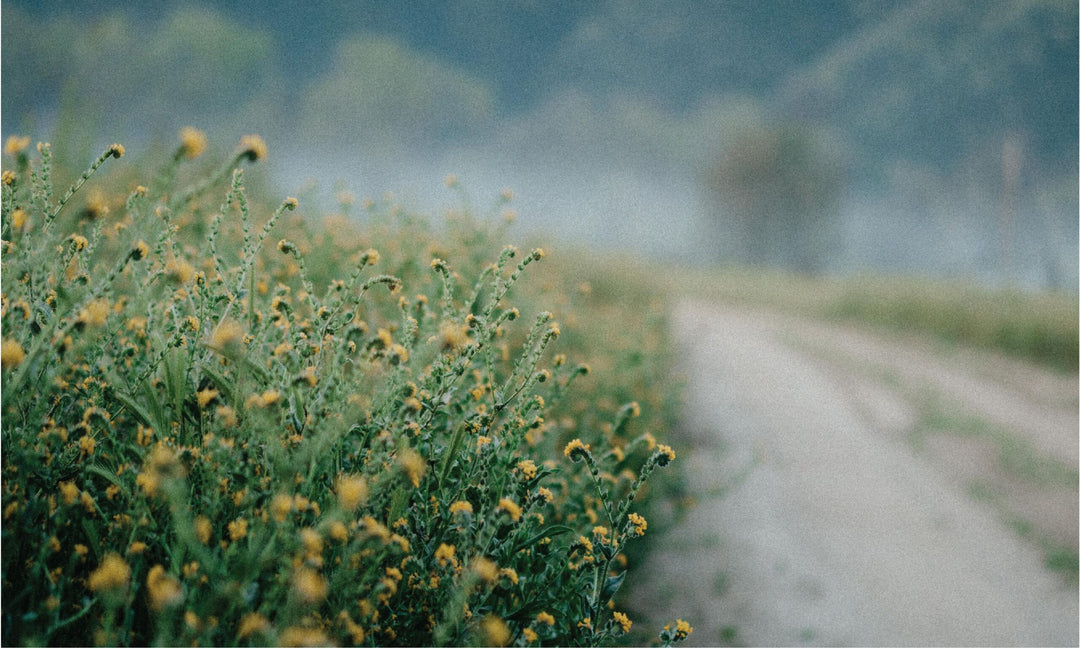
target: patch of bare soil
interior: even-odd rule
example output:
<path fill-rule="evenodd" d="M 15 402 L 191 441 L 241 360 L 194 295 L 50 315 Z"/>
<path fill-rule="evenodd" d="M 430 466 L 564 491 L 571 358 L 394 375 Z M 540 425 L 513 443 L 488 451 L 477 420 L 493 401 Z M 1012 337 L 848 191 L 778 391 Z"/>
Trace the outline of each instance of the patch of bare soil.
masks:
<path fill-rule="evenodd" d="M 690 645 L 1078 645 L 1078 592 L 1068 570 L 1052 572 L 1046 564 L 1077 554 L 1078 380 L 1001 356 L 900 336 L 744 308 L 683 301 L 674 311 L 673 324 L 688 389 L 682 440 L 693 447 L 687 470 L 698 504 L 685 521 L 656 541 L 657 550 L 627 585 L 642 622 L 659 626 L 679 616 L 695 626 Z"/>

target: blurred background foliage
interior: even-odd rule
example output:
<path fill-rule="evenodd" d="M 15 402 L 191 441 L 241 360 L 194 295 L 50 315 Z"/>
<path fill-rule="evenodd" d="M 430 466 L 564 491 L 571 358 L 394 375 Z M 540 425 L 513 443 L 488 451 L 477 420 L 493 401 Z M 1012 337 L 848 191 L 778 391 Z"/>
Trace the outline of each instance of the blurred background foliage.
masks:
<path fill-rule="evenodd" d="M 133 1 L 5 0 L 2 7 L 2 130 L 61 142 L 80 161 L 109 140 L 144 145 L 171 139 L 184 124 L 203 127 L 217 143 L 258 131 L 271 143 L 272 174 L 286 192 L 318 177 L 325 190 L 338 178 L 363 195 L 394 191 L 421 211 L 446 202 L 438 180 L 454 171 L 473 195 L 494 196 L 506 185 L 516 188 L 522 227 L 550 231 L 598 248 L 630 249 L 661 259 L 694 264 L 750 263 L 829 274 L 876 272 L 972 279 L 988 285 L 1072 291 L 1077 288 L 1077 4 L 1066 0 L 828 0 L 821 2 L 561 2 L 462 0 L 397 3 L 327 0 L 297 6 L 283 0 L 154 4 Z M 777 138 L 790 144 L 764 182 L 752 182 L 759 159 L 746 152 Z"/>

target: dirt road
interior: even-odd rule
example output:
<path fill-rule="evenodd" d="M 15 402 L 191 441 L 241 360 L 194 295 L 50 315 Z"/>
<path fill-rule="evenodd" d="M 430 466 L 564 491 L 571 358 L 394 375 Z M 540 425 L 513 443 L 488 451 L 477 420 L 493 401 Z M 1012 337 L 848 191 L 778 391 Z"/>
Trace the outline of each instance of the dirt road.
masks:
<path fill-rule="evenodd" d="M 1074 560 L 1077 547 L 1078 386 L 1076 376 L 1064 376 L 996 355 L 743 308 L 684 301 L 675 308 L 673 326 L 688 388 L 682 440 L 696 449 L 685 458 L 697 505 L 684 522 L 658 540 L 658 553 L 643 565 L 631 590 L 634 606 L 655 626 L 681 616 L 695 626 L 690 645 L 1078 645 L 1078 590 L 1068 574 L 1045 567 Z"/>

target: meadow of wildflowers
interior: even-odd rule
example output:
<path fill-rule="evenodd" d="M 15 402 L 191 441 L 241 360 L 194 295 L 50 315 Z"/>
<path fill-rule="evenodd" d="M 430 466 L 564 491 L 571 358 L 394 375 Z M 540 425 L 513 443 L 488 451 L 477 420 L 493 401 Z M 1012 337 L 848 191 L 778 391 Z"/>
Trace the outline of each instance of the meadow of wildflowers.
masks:
<path fill-rule="evenodd" d="M 616 596 L 628 569 L 626 546 L 649 532 L 650 476 L 676 459 L 674 450 L 658 440 L 675 408 L 665 366 L 663 322 L 639 302 L 595 287 L 567 270 L 545 275 L 544 251 L 504 245 L 505 228 L 456 213 L 438 228 L 386 201 L 355 206 L 346 195 L 333 214 L 310 213 L 293 197 L 269 208 L 247 194 L 244 169 L 268 154 L 263 140 L 249 135 L 215 171 L 192 164 L 208 147 L 202 132 L 185 128 L 178 147 L 155 169 L 125 167 L 98 179 L 98 167 L 126 164 L 124 146 L 111 145 L 61 194 L 49 145 L 14 136 L 6 141 L 2 185 L 2 258 L 3 644 L 192 645 L 544 645 L 611 644 L 639 630 Z M 690 624 L 676 620 L 651 635 L 666 645 L 687 638 Z"/>

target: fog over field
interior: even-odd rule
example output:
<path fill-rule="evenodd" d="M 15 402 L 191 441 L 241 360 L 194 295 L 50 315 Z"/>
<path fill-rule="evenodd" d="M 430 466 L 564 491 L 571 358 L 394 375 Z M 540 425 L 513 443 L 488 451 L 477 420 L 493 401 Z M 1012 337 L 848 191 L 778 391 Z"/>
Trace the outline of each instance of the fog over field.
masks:
<path fill-rule="evenodd" d="M 330 201 L 338 180 L 360 198 L 392 192 L 407 207 L 431 213 L 461 205 L 460 194 L 442 185 L 447 173 L 456 174 L 472 208 L 491 217 L 503 187 L 514 189 L 518 232 L 691 264 L 757 263 L 825 274 L 875 272 L 969 278 L 987 284 L 1076 291 L 1077 285 L 1077 78 L 1077 4 L 1062 0 L 626 2 L 465 1 L 419 2 L 246 0 L 196 3 L 2 1 L 2 131 L 53 140 L 58 152 L 87 159 L 102 145 L 120 139 L 131 150 L 173 140 L 180 126 L 197 125 L 224 149 L 248 132 L 259 132 L 271 146 L 268 166 L 278 194 L 296 194 L 317 178 L 317 196 Z"/>

